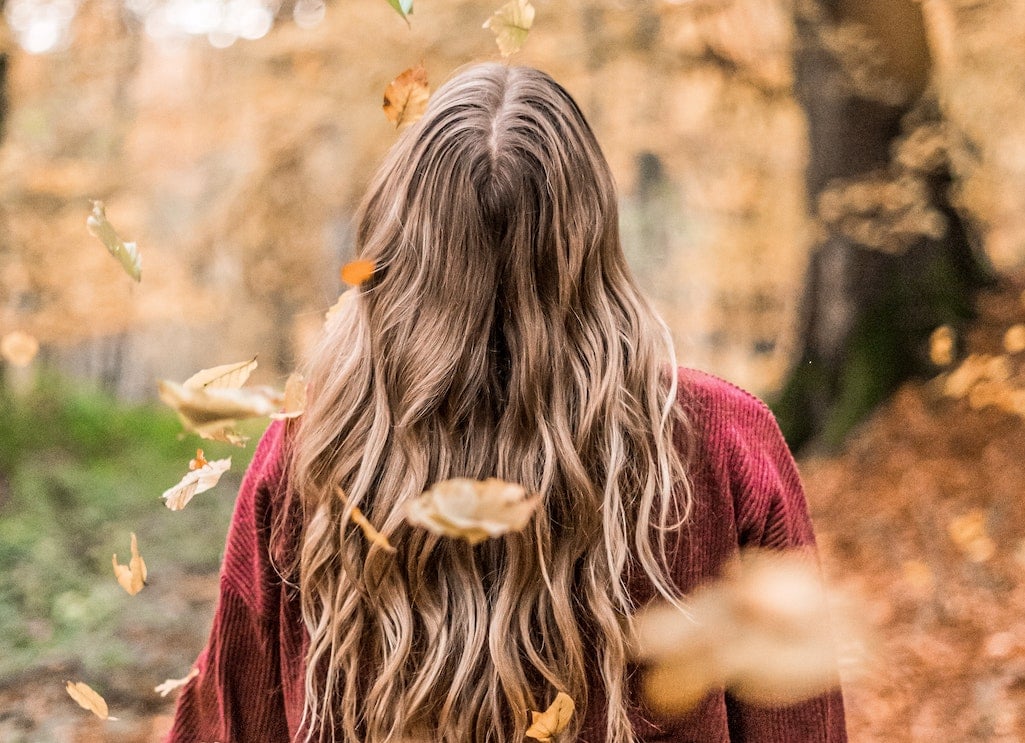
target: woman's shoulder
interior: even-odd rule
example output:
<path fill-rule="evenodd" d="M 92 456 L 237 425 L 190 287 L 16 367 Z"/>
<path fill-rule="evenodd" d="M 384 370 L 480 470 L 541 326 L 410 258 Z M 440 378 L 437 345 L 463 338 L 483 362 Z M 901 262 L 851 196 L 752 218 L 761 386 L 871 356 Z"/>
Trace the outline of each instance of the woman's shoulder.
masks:
<path fill-rule="evenodd" d="M 774 415 L 765 403 L 755 395 L 734 384 L 707 372 L 687 367 L 679 367 L 677 398 L 685 413 L 692 435 L 705 445 L 715 447 L 722 445 L 735 444 L 743 440 L 767 438 L 774 441 L 781 437 Z"/>

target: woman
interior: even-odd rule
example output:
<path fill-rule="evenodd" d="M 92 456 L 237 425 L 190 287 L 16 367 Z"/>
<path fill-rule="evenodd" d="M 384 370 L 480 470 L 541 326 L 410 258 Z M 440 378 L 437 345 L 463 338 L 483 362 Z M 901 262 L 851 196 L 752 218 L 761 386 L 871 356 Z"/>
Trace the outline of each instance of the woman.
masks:
<path fill-rule="evenodd" d="M 719 690 L 686 718 L 661 720 L 644 709 L 627 649 L 633 613 L 656 596 L 674 601 L 716 575 L 741 546 L 809 547 L 814 541 L 796 469 L 769 411 L 754 398 L 720 380 L 675 368 L 669 333 L 634 285 L 620 248 L 614 183 L 593 134 L 569 94 L 539 70 L 490 64 L 464 70 L 435 93 L 424 117 L 401 136 L 371 185 L 358 220 L 356 252 L 376 265 L 374 274 L 330 322 L 308 365 L 311 394 L 305 414 L 292 426 L 272 425 L 258 447 L 237 503 L 222 570 L 220 602 L 209 643 L 178 705 L 171 741 L 522 741 L 530 710 L 543 710 L 559 690 L 574 698 L 578 709 L 559 741 L 843 741 L 843 714 L 838 692 L 785 709 L 750 708 Z M 524 531 L 475 545 L 430 534 L 404 521 L 404 504 L 438 481 L 457 476 L 511 480 L 542 496 L 542 507 Z M 349 518 L 357 506 L 397 549 L 394 554 L 366 539 Z"/>

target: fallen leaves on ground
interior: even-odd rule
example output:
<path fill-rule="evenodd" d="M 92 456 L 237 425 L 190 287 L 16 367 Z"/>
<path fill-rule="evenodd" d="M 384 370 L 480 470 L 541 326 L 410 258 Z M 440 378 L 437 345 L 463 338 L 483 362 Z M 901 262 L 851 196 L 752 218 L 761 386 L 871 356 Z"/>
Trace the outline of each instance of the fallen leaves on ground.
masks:
<path fill-rule="evenodd" d="M 117 560 L 116 552 L 112 558 L 113 569 L 118 582 L 130 595 L 134 595 L 141 591 L 145 584 L 147 576 L 147 570 L 144 560 L 139 554 L 136 535 L 132 532 L 130 545 L 131 553 L 131 558 L 128 565 L 120 565 Z"/>
<path fill-rule="evenodd" d="M 427 107 L 430 95 L 430 91 L 426 68 L 421 64 L 401 72 L 386 88 L 383 97 L 383 111 L 388 120 L 394 124 L 397 129 L 402 129 L 412 124 L 422 116 Z"/>
<path fill-rule="evenodd" d="M 501 54 L 506 57 L 510 56 L 520 50 L 528 35 L 534 20 L 535 10 L 529 0 L 512 0 L 502 6 L 483 24 L 483 28 L 489 29 L 493 32 Z"/>
<path fill-rule="evenodd" d="M 525 528 L 541 500 L 539 496 L 528 496 L 522 486 L 494 478 L 481 481 L 465 478 L 453 478 L 436 484 L 417 498 L 408 502 L 405 508 L 407 522 L 444 536 L 464 539 L 473 544 Z"/>
<path fill-rule="evenodd" d="M 98 238 L 112 255 L 117 259 L 127 274 L 137 282 L 141 281 L 141 255 L 135 242 L 124 242 L 107 219 L 103 202 L 94 200 L 92 211 L 87 218 L 86 223 L 89 233 Z"/>
<path fill-rule="evenodd" d="M 351 511 L 350 520 L 362 530 L 365 536 L 370 543 L 379 547 L 390 553 L 396 553 L 395 549 L 390 543 L 386 536 L 379 532 L 369 521 L 358 507 L 353 507 Z M 344 503 L 348 504 L 348 499 L 341 487 L 336 487 L 336 492 L 339 497 Z"/>
<path fill-rule="evenodd" d="M 15 330 L 4 335 L 0 341 L 0 356 L 13 366 L 21 367 L 28 366 L 37 354 L 39 349 L 39 344 L 36 338 L 26 332 Z"/>
<path fill-rule="evenodd" d="M 194 666 L 187 675 L 178 679 L 168 679 L 154 687 L 154 691 L 162 697 L 166 697 L 171 692 L 184 686 L 192 679 L 199 675 L 199 669 Z"/>
<path fill-rule="evenodd" d="M 734 564 L 722 580 L 697 590 L 687 598 L 687 614 L 669 605 L 648 608 L 637 616 L 637 657 L 651 665 L 644 683 L 645 693 L 654 708 L 666 713 L 683 713 L 695 707 L 712 688 L 726 687 L 736 696 L 753 704 L 772 706 L 792 704 L 832 689 L 839 684 L 833 631 L 851 633 L 844 617 L 830 616 L 815 561 L 804 554 L 750 552 Z"/>
<path fill-rule="evenodd" d="M 559 692 L 555 699 L 544 713 L 532 711 L 532 723 L 525 733 L 526 737 L 532 738 L 545 743 L 549 743 L 567 727 L 575 709 L 575 704 L 572 698 L 564 692 Z"/>
<path fill-rule="evenodd" d="M 178 484 L 164 491 L 162 495 L 166 505 L 170 510 L 177 511 L 182 510 L 191 500 L 196 495 L 215 487 L 222 475 L 230 469 L 232 459 L 228 458 L 209 462 L 204 458 L 203 451 L 198 449 L 196 458 L 190 461 L 190 470 Z"/>
<path fill-rule="evenodd" d="M 98 717 L 103 720 L 117 720 L 117 718 L 110 716 L 107 703 L 101 696 L 85 683 L 81 682 L 69 682 L 66 682 L 67 693 L 84 709 L 91 711 Z"/>

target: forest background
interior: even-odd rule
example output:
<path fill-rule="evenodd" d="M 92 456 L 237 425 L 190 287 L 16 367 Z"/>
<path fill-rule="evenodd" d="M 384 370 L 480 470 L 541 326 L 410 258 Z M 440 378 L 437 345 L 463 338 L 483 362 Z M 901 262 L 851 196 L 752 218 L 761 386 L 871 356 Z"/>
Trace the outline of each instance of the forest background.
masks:
<path fill-rule="evenodd" d="M 866 598 L 864 622 L 877 632 L 877 660 L 847 682 L 853 740 L 1021 740 L 1025 734 L 1025 615 L 1023 506 L 1022 281 L 1025 241 L 1025 5 L 1015 0 L 537 0 L 535 25 L 514 62 L 545 68 L 580 101 L 612 165 L 621 192 L 623 241 L 638 278 L 672 327 L 681 363 L 715 372 L 768 398 L 801 460 L 828 576 Z M 477 0 L 421 0 L 406 25 L 385 0 L 229 0 L 6 0 L 0 42 L 0 337 L 17 330 L 39 340 L 40 350 L 27 366 L 0 361 L 0 737 L 4 740 L 150 740 L 165 726 L 170 702 L 152 694 L 153 684 L 186 672 L 207 632 L 231 497 L 247 455 L 213 444 L 207 454 L 235 457 L 224 484 L 182 513 L 163 512 L 158 499 L 196 450 L 172 416 L 152 406 L 158 378 L 182 380 L 201 367 L 259 356 L 258 382 L 282 385 L 342 288 L 337 269 L 351 257 L 351 217 L 373 169 L 397 134 L 379 108 L 384 87 L 404 69 L 422 62 L 434 87 L 467 62 L 500 58 L 483 22 L 500 3 Z M 142 282 L 133 283 L 84 227 L 92 199 L 103 199 L 112 223 L 143 252 Z M 127 718 L 115 727 L 85 718 L 64 695 L 59 679 L 90 673 Z M 109 554 L 126 552 L 131 530 L 137 531 L 153 575 L 144 602 L 125 597 L 109 574 Z"/>

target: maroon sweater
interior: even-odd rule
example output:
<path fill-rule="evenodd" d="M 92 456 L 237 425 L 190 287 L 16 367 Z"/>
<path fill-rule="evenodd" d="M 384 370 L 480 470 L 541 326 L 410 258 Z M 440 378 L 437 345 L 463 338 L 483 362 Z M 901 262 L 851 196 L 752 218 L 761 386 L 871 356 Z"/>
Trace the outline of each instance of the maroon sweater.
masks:
<path fill-rule="evenodd" d="M 262 437 L 241 488 L 229 532 L 220 581 L 220 597 L 208 644 L 197 660 L 199 675 L 183 688 L 168 743 L 286 743 L 297 734 L 303 706 L 306 636 L 295 592 L 283 585 L 269 561 L 269 536 L 276 509 L 281 509 L 283 424 L 273 423 Z M 721 380 L 699 372 L 680 369 L 680 400 L 693 426 L 691 475 L 696 500 L 691 522 L 681 530 L 672 553 L 674 579 L 685 593 L 716 577 L 741 547 L 812 548 L 815 541 L 797 469 L 770 411 L 753 396 Z M 681 719 L 661 720 L 645 709 L 637 693 L 637 674 L 633 674 L 630 713 L 640 740 L 682 743 L 841 743 L 846 740 L 843 709 L 839 690 L 787 708 L 767 709 L 747 705 L 721 690 L 710 694 L 698 708 Z M 603 743 L 605 704 L 599 690 L 593 690 L 579 743 Z M 651 587 L 640 576 L 629 587 L 639 606 L 653 597 Z"/>

